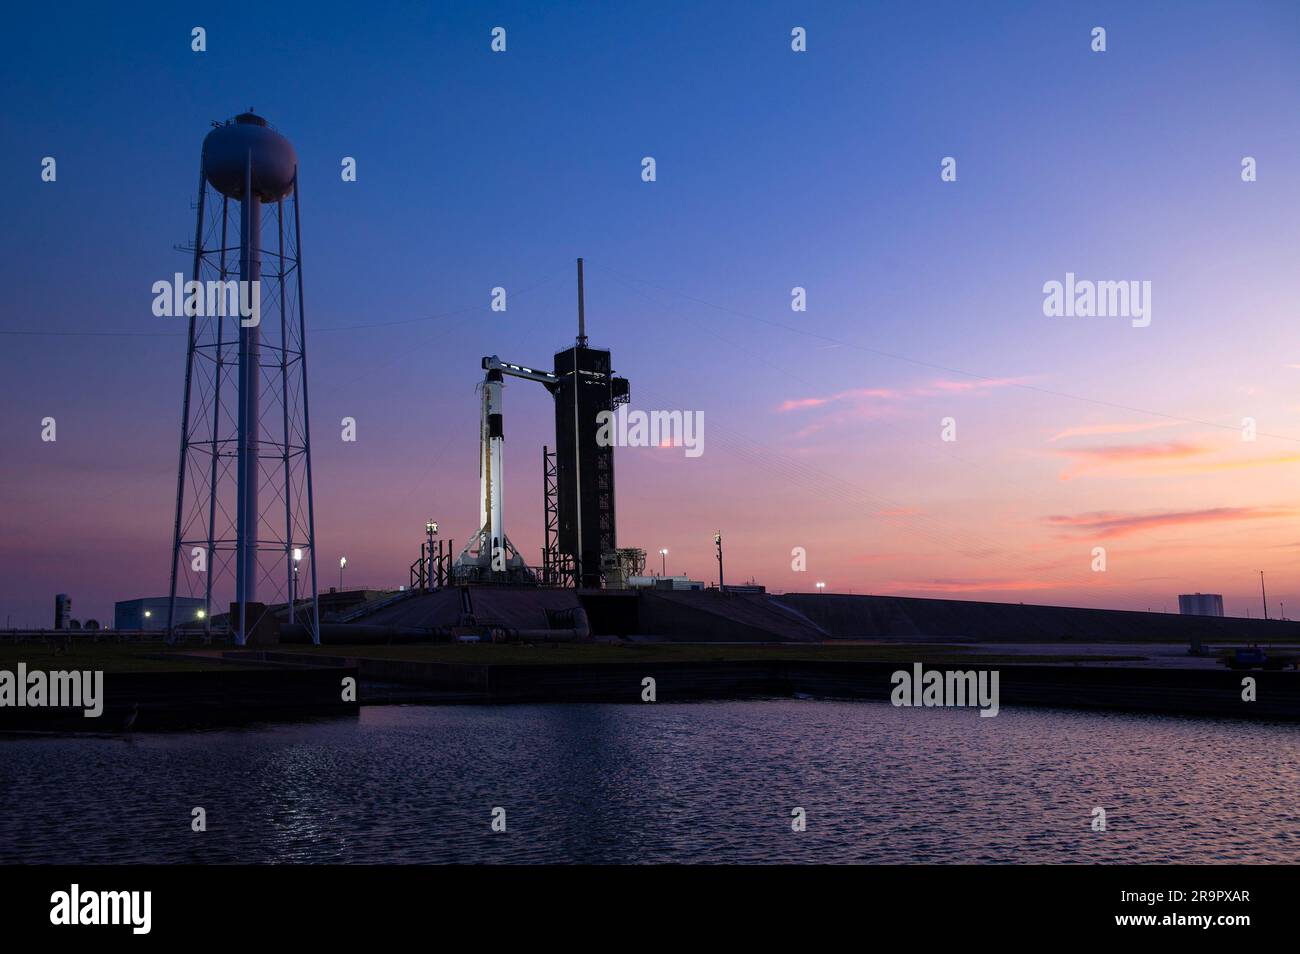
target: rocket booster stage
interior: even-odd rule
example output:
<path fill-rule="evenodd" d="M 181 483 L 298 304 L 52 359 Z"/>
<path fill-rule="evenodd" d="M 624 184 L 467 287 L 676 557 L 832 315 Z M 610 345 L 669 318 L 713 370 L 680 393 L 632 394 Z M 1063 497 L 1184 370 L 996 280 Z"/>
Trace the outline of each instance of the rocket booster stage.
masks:
<path fill-rule="evenodd" d="M 498 367 L 488 367 L 481 390 L 480 453 L 480 530 L 470 539 L 456 561 L 458 573 L 462 578 L 479 579 L 499 579 L 527 575 L 524 563 L 507 537 L 504 529 L 503 428 L 503 373 Z"/>
<path fill-rule="evenodd" d="M 500 370 L 488 370 L 483 388 L 480 463 L 481 489 L 481 524 L 491 553 L 496 553 L 504 544 L 505 535 L 503 517 L 503 428 L 502 403 L 503 379 Z"/>

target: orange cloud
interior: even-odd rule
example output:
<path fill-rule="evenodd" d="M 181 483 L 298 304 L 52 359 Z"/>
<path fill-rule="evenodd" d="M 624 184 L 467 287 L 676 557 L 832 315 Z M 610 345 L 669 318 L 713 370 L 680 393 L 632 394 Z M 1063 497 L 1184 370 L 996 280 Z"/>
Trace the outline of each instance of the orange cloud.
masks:
<path fill-rule="evenodd" d="M 1082 465 L 1071 471 L 1065 471 L 1059 476 L 1063 480 L 1068 480 L 1082 473 L 1111 465 L 1185 458 L 1211 452 L 1207 446 L 1180 441 L 1170 442 L 1061 449 L 1053 452 L 1058 455 L 1075 459 Z"/>
<path fill-rule="evenodd" d="M 1194 474 L 1201 473 L 1211 473 L 1221 471 L 1248 468 L 1300 463 L 1300 454 L 1284 454 L 1269 457 L 1253 458 L 1242 460 L 1230 460 L 1204 463 L 1189 467 L 1171 468 L 1171 472 Z"/>

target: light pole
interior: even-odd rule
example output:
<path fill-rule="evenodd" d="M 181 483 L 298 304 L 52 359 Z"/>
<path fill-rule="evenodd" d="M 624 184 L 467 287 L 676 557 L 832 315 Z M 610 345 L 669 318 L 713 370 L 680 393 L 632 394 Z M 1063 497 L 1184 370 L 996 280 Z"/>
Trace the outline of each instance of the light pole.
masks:
<path fill-rule="evenodd" d="M 715 531 L 715 542 L 719 567 L 719 591 L 724 593 L 725 589 L 723 574 L 723 557 L 722 536 L 720 531 Z"/>
<path fill-rule="evenodd" d="M 340 568 L 340 583 L 339 588 L 341 593 L 343 590 L 343 571 L 347 564 L 347 559 L 344 555 L 340 560 L 339 564 Z"/>
<path fill-rule="evenodd" d="M 302 559 L 303 554 L 301 548 L 295 548 L 292 553 L 293 563 L 293 574 L 292 578 L 293 588 L 292 597 L 290 603 L 290 609 L 289 620 L 290 624 L 296 623 L 296 603 L 297 597 L 299 565 Z"/>
<path fill-rule="evenodd" d="M 661 556 L 661 576 L 666 577 L 666 556 L 669 552 L 667 548 L 662 548 L 658 551 Z"/>

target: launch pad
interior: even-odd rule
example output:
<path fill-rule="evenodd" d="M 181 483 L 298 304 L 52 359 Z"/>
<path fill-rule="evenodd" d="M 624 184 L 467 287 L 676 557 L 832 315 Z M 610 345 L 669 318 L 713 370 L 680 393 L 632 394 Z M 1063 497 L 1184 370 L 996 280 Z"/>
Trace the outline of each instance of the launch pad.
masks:
<path fill-rule="evenodd" d="M 599 589 L 607 573 L 617 569 L 614 447 L 597 440 L 600 414 L 630 400 L 629 380 L 613 375 L 610 351 L 589 347 L 585 329 L 582 259 L 578 259 L 578 333 L 574 346 L 555 353 L 552 372 L 507 362 L 494 355 L 484 357 L 480 431 L 480 527 L 457 557 L 450 572 L 454 582 L 535 582 Z M 554 398 L 556 446 L 553 454 L 544 449 L 546 537 L 540 574 L 529 568 L 506 534 L 504 521 L 503 478 L 503 388 L 506 375 L 542 384 Z"/>

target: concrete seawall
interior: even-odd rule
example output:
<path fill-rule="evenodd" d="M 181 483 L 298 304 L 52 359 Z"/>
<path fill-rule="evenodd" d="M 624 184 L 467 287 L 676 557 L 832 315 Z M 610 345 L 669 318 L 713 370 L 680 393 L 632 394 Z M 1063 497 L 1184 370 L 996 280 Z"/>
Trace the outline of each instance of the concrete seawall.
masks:
<path fill-rule="evenodd" d="M 356 668 L 344 666 L 331 668 L 279 668 L 260 670 L 221 670 L 180 672 L 106 672 L 103 679 L 104 707 L 101 716 L 87 719 L 80 709 L 0 706 L 0 731 L 48 731 L 115 732 L 183 729 L 322 715 L 356 715 L 358 704 L 342 701 L 342 678 L 359 678 Z"/>

